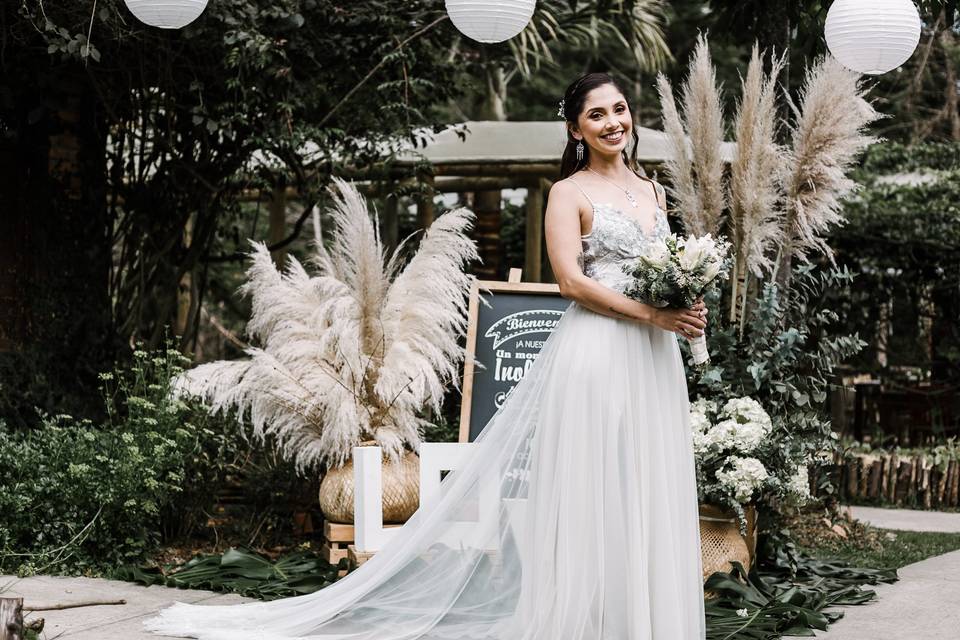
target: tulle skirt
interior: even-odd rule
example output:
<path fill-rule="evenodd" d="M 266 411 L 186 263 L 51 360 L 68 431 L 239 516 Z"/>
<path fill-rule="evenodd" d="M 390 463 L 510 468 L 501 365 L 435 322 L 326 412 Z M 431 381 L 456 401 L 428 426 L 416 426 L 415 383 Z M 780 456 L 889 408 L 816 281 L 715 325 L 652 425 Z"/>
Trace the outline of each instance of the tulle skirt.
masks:
<path fill-rule="evenodd" d="M 315 593 L 276 601 L 226 606 L 175 604 L 144 624 L 160 634 L 215 640 L 704 640 L 705 627 L 696 484 L 686 382 L 676 335 L 658 328 L 603 316 L 571 303 L 536 360 L 476 440 L 469 463 L 444 477 L 439 501 L 422 506 L 381 551 L 345 578 Z"/>

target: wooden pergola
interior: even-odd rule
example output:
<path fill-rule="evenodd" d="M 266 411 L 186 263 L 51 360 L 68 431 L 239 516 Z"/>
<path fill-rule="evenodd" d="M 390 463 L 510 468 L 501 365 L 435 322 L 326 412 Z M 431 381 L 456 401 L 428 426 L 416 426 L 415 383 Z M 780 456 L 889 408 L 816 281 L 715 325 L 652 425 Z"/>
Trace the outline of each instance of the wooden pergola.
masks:
<path fill-rule="evenodd" d="M 415 148 L 411 145 L 394 152 L 383 164 L 371 169 L 344 172 L 343 177 L 354 180 L 360 190 L 370 197 L 391 192 L 397 183 L 419 183 L 421 195 L 416 204 L 419 224 L 426 229 L 434 220 L 434 198 L 437 193 L 479 192 L 521 188 L 527 189 L 524 281 L 537 282 L 552 279 L 544 270 L 543 217 L 547 192 L 560 173 L 560 161 L 566 142 L 566 123 L 559 119 L 551 121 L 468 121 L 452 125 L 437 135 L 428 130 L 417 133 L 422 137 L 433 138 L 423 147 Z M 638 126 L 638 160 L 646 172 L 653 174 L 672 153 L 666 133 Z M 381 234 L 386 245 L 395 247 L 398 241 L 399 201 L 395 198 L 387 198 L 381 217 Z M 722 153 L 725 160 L 730 162 L 735 151 L 735 144 L 725 143 Z M 274 202 L 280 208 L 285 204 Z"/>
<path fill-rule="evenodd" d="M 566 124 L 560 119 L 551 121 L 514 122 L 510 121 L 469 121 L 461 124 L 469 131 L 463 140 L 453 129 L 444 130 L 423 148 L 398 154 L 393 164 L 397 169 L 410 168 L 425 160 L 433 166 L 433 174 L 420 176 L 428 185 L 427 193 L 461 192 L 523 188 L 527 189 L 524 280 L 534 282 L 543 281 L 543 218 L 546 194 L 560 173 L 560 159 L 566 144 Z M 671 154 L 671 146 L 664 132 L 637 126 L 638 141 L 637 152 L 638 160 L 648 173 L 653 173 Z M 434 215 L 432 197 L 418 202 L 418 218 L 425 227 L 431 223 Z M 735 146 L 727 142 L 722 150 L 726 161 L 732 159 Z M 397 216 L 388 216 L 394 225 Z"/>

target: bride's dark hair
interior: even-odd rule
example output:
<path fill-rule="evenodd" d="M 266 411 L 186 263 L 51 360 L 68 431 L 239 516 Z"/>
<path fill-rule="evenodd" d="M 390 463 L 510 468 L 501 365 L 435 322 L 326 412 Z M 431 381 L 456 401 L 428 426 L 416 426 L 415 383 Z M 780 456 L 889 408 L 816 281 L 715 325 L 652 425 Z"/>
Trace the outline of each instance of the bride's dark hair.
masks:
<path fill-rule="evenodd" d="M 586 96 L 592 89 L 611 83 L 623 96 L 632 115 L 633 110 L 626 90 L 621 82 L 610 74 L 599 72 L 594 72 L 583 75 L 568 86 L 563 97 L 564 103 L 563 107 L 565 120 L 574 125 L 583 109 Z M 586 165 L 589 158 L 589 145 L 584 145 L 583 159 L 578 162 L 576 156 L 576 146 L 579 141 L 573 136 L 568 125 L 567 130 L 567 141 L 561 160 L 560 179 L 564 179 Z M 632 142 L 621 153 L 626 166 L 642 177 L 644 173 L 637 160 L 638 137 L 636 123 L 631 130 Z"/>

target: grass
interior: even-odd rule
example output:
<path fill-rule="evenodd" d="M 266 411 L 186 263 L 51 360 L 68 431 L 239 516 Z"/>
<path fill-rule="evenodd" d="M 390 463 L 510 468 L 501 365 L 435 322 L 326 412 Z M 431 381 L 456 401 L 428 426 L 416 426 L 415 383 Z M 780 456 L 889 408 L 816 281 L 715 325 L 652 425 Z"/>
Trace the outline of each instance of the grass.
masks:
<path fill-rule="evenodd" d="M 877 533 L 883 537 L 884 541 L 879 547 L 866 546 L 857 540 L 846 540 L 826 546 L 799 547 L 818 559 L 832 558 L 845 561 L 855 565 L 876 568 L 898 568 L 932 557 L 960 549 L 960 533 L 921 532 L 878 529 L 874 528 Z"/>
<path fill-rule="evenodd" d="M 932 557 L 960 549 L 960 533 L 920 532 L 884 529 L 848 518 L 845 512 L 831 514 L 825 509 L 795 515 L 788 519 L 788 526 L 798 549 L 818 559 L 834 559 L 844 561 L 856 566 L 874 568 L 898 568 Z"/>

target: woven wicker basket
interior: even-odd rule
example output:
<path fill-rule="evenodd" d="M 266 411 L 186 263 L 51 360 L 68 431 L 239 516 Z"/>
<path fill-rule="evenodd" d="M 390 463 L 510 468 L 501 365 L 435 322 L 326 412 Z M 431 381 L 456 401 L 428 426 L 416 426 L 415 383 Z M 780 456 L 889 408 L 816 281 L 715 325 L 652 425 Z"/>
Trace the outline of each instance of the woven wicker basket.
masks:
<path fill-rule="evenodd" d="M 419 507 L 419 457 L 412 451 L 406 453 L 397 463 L 391 463 L 384 456 L 382 469 L 383 505 L 383 522 L 395 524 L 405 522 Z M 326 520 L 333 523 L 353 524 L 354 520 L 354 481 L 353 464 L 351 459 L 342 467 L 328 470 L 321 483 L 319 491 L 320 508 Z"/>
<path fill-rule="evenodd" d="M 733 569 L 732 560 L 739 561 L 748 572 L 754 559 L 756 543 L 756 510 L 754 505 L 748 505 L 744 507 L 747 523 L 747 537 L 740 535 L 736 514 L 731 510 L 711 504 L 700 504 L 699 509 L 699 524 L 704 582 L 713 573 L 717 571 L 728 572 Z M 714 597 L 714 592 L 706 591 L 704 597 Z"/>

